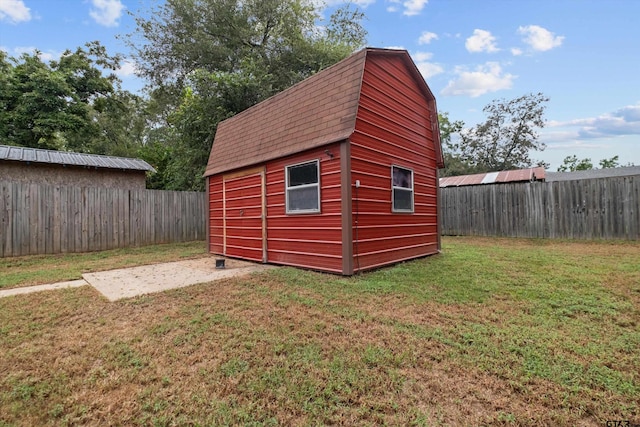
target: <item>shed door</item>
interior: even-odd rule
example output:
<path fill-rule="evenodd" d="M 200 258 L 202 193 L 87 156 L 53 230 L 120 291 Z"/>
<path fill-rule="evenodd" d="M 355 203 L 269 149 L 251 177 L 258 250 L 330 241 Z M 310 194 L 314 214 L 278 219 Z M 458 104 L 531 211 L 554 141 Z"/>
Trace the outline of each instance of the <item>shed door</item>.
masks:
<path fill-rule="evenodd" d="M 262 262 L 266 262 L 265 176 L 264 168 L 262 167 L 223 176 L 223 207 L 224 213 L 223 224 L 224 255 L 242 258 Z"/>

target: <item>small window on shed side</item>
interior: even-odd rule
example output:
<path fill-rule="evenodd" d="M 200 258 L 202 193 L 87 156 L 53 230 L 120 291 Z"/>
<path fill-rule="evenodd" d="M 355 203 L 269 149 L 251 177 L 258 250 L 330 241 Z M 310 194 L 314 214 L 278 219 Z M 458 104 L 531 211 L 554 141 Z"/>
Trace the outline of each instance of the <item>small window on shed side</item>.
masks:
<path fill-rule="evenodd" d="M 285 168 L 286 182 L 286 212 L 291 214 L 300 213 L 315 213 L 320 212 L 320 193 L 319 160 L 288 166 Z"/>
<path fill-rule="evenodd" d="M 392 212 L 399 212 L 410 213 L 414 212 L 414 196 L 413 175 L 413 171 L 409 169 L 396 166 L 392 166 Z"/>

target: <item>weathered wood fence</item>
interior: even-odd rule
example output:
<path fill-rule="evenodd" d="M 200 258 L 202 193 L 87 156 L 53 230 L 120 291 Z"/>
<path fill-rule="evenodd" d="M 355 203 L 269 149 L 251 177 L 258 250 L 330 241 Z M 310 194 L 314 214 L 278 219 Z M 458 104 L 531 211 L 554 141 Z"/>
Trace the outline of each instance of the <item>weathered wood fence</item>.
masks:
<path fill-rule="evenodd" d="M 116 248 L 185 241 L 206 239 L 205 219 L 206 199 L 205 193 L 149 190 L 126 190 L 122 189 L 55 186 L 7 182 L 0 182 L 0 257 L 25 255 L 96 251 Z"/>
<path fill-rule="evenodd" d="M 568 181 L 517 183 L 441 188 L 442 235 L 464 235 L 588 239 L 640 239 L 640 177 L 615 177 L 608 178 Z"/>

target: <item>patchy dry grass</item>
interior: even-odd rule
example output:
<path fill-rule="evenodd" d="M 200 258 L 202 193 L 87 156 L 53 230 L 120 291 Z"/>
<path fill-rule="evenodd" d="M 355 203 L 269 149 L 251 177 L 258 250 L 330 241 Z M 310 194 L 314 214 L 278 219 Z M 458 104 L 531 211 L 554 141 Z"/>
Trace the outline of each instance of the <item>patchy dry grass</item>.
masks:
<path fill-rule="evenodd" d="M 246 278 L 232 279 L 111 303 L 87 287 L 0 299 L 0 425 L 328 425 L 605 425 L 607 419 L 640 422 L 640 244 L 561 242 L 535 240 L 446 238 L 443 254 L 350 278 L 284 268 Z"/>
<path fill-rule="evenodd" d="M 31 256 L 26 256 L 7 258 L 0 258 L 0 289 L 2 289 L 79 279 L 83 273 L 107 270 L 201 257 L 206 255 L 206 244 L 201 241 L 119 249 L 97 252 Z"/>

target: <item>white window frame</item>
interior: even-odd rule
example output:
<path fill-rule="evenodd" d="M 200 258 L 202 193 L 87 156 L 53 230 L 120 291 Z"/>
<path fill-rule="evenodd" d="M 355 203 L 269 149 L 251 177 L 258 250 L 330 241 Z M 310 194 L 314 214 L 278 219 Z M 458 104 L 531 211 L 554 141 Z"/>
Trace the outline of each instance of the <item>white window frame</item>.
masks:
<path fill-rule="evenodd" d="M 318 158 L 314 160 L 302 162 L 285 166 L 285 204 L 286 214 L 296 214 L 321 213 L 320 204 L 320 162 Z M 289 191 L 292 190 L 308 188 L 313 188 L 314 186 L 317 190 L 317 209 L 291 210 L 289 208 Z M 308 184 L 293 186 L 294 187 L 289 186 L 289 168 L 310 164 L 316 163 L 317 177 L 317 183 Z"/>
<path fill-rule="evenodd" d="M 391 186 L 392 188 L 391 195 L 392 213 L 415 213 L 414 188 L 415 182 L 414 184 L 415 175 L 413 169 L 395 164 L 391 166 L 390 172 L 391 174 Z M 411 188 L 396 186 L 394 184 L 394 178 L 393 176 L 394 168 L 402 169 L 411 172 Z M 405 191 L 410 191 L 411 197 L 411 209 L 397 209 L 395 206 L 395 199 L 394 195 L 396 190 Z"/>

